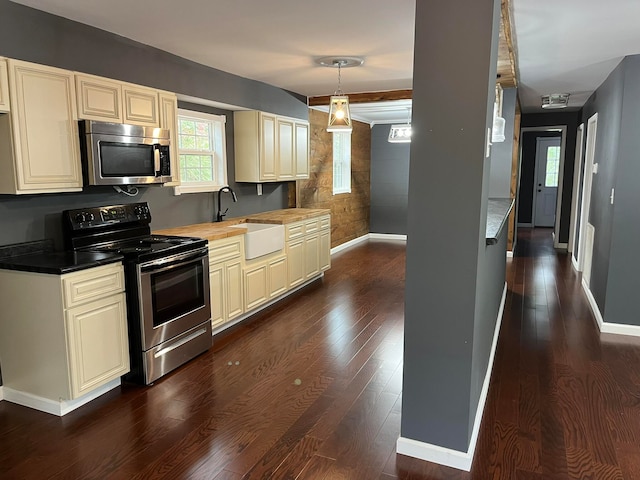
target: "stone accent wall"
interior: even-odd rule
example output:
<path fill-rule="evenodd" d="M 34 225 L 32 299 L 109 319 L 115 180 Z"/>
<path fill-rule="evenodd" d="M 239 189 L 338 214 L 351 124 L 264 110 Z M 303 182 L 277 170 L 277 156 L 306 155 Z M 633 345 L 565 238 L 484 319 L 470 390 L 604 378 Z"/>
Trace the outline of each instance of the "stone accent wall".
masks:
<path fill-rule="evenodd" d="M 333 176 L 332 159 L 332 134 L 325 131 L 329 114 L 310 109 L 309 113 L 310 131 L 310 179 L 297 181 L 298 206 L 305 208 L 331 208 L 332 222 L 331 247 L 334 247 L 369 233 L 371 142 L 371 130 L 368 124 L 355 122 L 352 134 L 351 185 L 351 194 L 332 195 Z"/>

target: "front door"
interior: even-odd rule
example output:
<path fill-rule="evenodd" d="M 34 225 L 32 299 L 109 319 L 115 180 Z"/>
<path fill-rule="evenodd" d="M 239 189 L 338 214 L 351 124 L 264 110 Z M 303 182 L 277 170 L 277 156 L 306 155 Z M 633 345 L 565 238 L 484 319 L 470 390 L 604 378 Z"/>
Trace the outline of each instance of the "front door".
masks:
<path fill-rule="evenodd" d="M 537 138 L 536 159 L 535 205 L 534 227 L 553 227 L 555 223 L 557 197 L 559 173 L 561 141 L 561 137 L 541 137 Z"/>

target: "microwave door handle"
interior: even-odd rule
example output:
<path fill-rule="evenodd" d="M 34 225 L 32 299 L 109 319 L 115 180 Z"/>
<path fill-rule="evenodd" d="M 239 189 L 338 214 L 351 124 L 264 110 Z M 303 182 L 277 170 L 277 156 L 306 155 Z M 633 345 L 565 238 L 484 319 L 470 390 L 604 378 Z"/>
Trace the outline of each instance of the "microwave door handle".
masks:
<path fill-rule="evenodd" d="M 154 148 L 154 160 L 155 176 L 157 177 L 161 175 L 160 160 L 160 145 L 155 143 Z"/>

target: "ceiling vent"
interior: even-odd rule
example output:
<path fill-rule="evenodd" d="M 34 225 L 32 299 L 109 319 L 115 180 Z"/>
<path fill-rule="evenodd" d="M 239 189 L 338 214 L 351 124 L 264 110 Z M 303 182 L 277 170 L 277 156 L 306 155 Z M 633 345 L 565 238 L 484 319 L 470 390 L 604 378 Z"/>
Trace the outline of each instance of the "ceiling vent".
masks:
<path fill-rule="evenodd" d="M 547 109 L 554 109 L 567 108 L 570 94 L 566 93 L 560 94 L 551 94 L 542 96 L 542 108 Z"/>

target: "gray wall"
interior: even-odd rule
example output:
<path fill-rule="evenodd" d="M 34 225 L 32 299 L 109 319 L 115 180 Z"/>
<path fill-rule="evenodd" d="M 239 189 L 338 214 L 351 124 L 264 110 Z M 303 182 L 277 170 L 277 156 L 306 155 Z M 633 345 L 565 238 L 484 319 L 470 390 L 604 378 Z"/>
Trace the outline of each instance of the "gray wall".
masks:
<path fill-rule="evenodd" d="M 308 118 L 306 99 L 263 83 L 250 80 L 207 67 L 113 34 L 4 0 L 0 0 L 0 55 L 89 73 L 150 86 L 200 98 L 302 118 Z M 214 217 L 216 207 L 211 193 L 174 196 L 172 187 L 140 187 L 141 195 L 133 198 L 117 194 L 109 187 L 87 187 L 80 193 L 16 196 L 0 195 L 0 245 L 50 237 L 58 240 L 60 236 L 60 212 L 65 209 L 87 206 L 144 201 L 149 202 L 153 217 L 152 228 L 156 229 L 208 221 Z M 288 184 L 265 184 L 263 196 L 257 196 L 255 184 L 236 184 L 234 180 L 233 126 L 232 112 L 181 103 L 180 106 L 227 115 L 228 178 L 230 184 L 238 194 L 238 204 L 231 204 L 229 195 L 224 197 L 224 205 L 230 207 L 228 215 L 230 217 L 287 207 Z"/>
<path fill-rule="evenodd" d="M 374 125 L 371 131 L 371 184 L 370 231 L 374 233 L 397 234 L 407 235 L 407 217 L 410 143 L 388 143 L 388 137 L 390 125 Z"/>
<path fill-rule="evenodd" d="M 595 229 L 590 288 L 602 313 L 604 312 L 607 296 L 607 285 L 609 273 L 610 252 L 613 230 L 612 232 L 613 207 L 610 203 L 608 198 L 613 187 L 617 169 L 618 152 L 621 132 L 621 120 L 623 105 L 624 75 L 625 66 L 622 62 L 609 76 L 584 105 L 582 119 L 585 125 L 585 142 L 588 126 L 588 120 L 594 113 L 598 112 L 598 122 L 594 161 L 599 164 L 598 174 L 592 176 L 592 194 L 589 221 Z"/>
<path fill-rule="evenodd" d="M 505 120 L 505 141 L 494 143 L 491 148 L 491 159 L 489 190 L 489 197 L 496 198 L 510 198 L 512 160 L 513 158 L 513 149 L 517 88 L 508 88 L 503 90 L 503 100 L 502 115 Z"/>
<path fill-rule="evenodd" d="M 563 173 L 562 196 L 561 201 L 562 201 L 559 230 L 559 243 L 567 243 L 569 236 L 571 208 L 571 199 L 573 184 L 573 175 L 577 129 L 580 122 L 581 111 L 571 111 L 567 112 L 539 113 L 523 114 L 521 118 L 521 127 L 539 127 L 567 125 L 567 134 L 565 150 L 565 160 Z"/>
<path fill-rule="evenodd" d="M 495 292 L 505 284 L 502 264 L 493 265 L 485 241 L 490 163 L 485 157 L 485 138 L 487 129 L 492 123 L 500 4 L 498 0 L 463 0 L 456 2 L 416 2 L 413 109 L 408 208 L 408 230 L 405 307 L 404 372 L 401 437 L 466 452 L 469 446 L 471 427 L 478 404 L 479 388 L 488 366 L 489 351 L 485 335 L 493 331 L 497 315 Z M 478 285 L 486 279 L 496 284 L 491 286 Z"/>
<path fill-rule="evenodd" d="M 637 273 L 640 268 L 640 254 L 637 248 L 637 243 L 640 236 L 640 191 L 637 186 L 640 175 L 640 163 L 637 158 L 640 147 L 638 128 L 640 124 L 640 56 L 636 55 L 624 59 L 590 98 L 583 108 L 582 120 L 587 128 L 587 121 L 594 113 L 598 112 L 598 126 L 596 138 L 595 159 L 599 166 L 598 173 L 594 174 L 589 222 L 594 226 L 595 232 L 590 288 L 605 322 L 636 325 L 640 325 L 640 308 L 637 301 Z M 615 202 L 612 206 L 609 199 L 612 188 L 615 188 Z"/>

